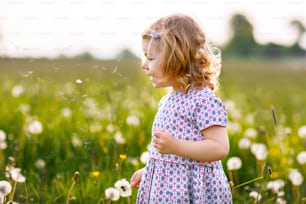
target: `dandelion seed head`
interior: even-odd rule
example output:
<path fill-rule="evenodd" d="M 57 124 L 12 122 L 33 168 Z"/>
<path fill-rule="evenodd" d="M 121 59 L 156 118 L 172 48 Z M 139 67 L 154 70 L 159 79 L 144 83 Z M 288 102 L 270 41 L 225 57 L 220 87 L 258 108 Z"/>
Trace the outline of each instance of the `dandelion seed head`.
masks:
<path fill-rule="evenodd" d="M 128 197 L 131 196 L 132 192 L 131 186 L 129 182 L 125 179 L 121 179 L 117 181 L 116 181 L 114 185 L 116 189 L 120 192 L 120 196 L 124 197 Z"/>
<path fill-rule="evenodd" d="M 251 151 L 255 156 L 257 160 L 262 160 L 266 159 L 267 153 L 268 153 L 267 150 L 267 146 L 265 144 L 261 143 L 253 143 L 251 146 Z"/>
<path fill-rule="evenodd" d="M 229 131 L 230 131 L 234 134 L 239 133 L 241 131 L 241 127 L 239 123 L 233 122 L 228 122 L 228 127 Z"/>
<path fill-rule="evenodd" d="M 113 132 L 115 129 L 114 125 L 110 124 L 108 124 L 106 128 L 107 131 L 109 132 Z"/>
<path fill-rule="evenodd" d="M 67 108 L 63 108 L 61 112 L 63 117 L 67 118 L 71 117 L 72 113 L 72 110 L 71 109 L 66 107 Z"/>
<path fill-rule="evenodd" d="M 306 125 L 301 126 L 298 130 L 298 136 L 301 138 L 306 139 Z"/>
<path fill-rule="evenodd" d="M 82 84 L 84 82 L 80 79 L 76 79 L 75 83 L 76 82 L 78 84 Z"/>
<path fill-rule="evenodd" d="M 287 201 L 284 199 L 280 197 L 279 196 L 276 200 L 276 204 L 287 204 Z"/>
<path fill-rule="evenodd" d="M 2 130 L 0 130 L 0 142 L 2 142 L 6 140 L 6 133 Z"/>
<path fill-rule="evenodd" d="M 1 196 L 5 196 L 9 194 L 11 192 L 12 188 L 11 184 L 7 181 L 5 180 L 1 180 L 0 183 L 0 194 Z"/>
<path fill-rule="evenodd" d="M 114 187 L 110 187 L 105 190 L 105 194 L 106 198 L 112 200 L 112 201 L 116 201 L 119 200 L 120 196 L 120 192 L 115 188 Z"/>
<path fill-rule="evenodd" d="M 123 137 L 121 132 L 116 132 L 118 133 L 115 133 L 114 137 L 115 141 L 119 144 L 125 144 L 126 142 L 125 138 Z"/>
<path fill-rule="evenodd" d="M 276 179 L 278 180 L 269 181 L 267 184 L 267 189 L 269 189 L 273 191 L 275 193 L 281 192 L 280 191 L 285 185 L 285 184 L 284 180 L 280 179 Z"/>
<path fill-rule="evenodd" d="M 292 184 L 296 186 L 300 186 L 303 182 L 304 179 L 302 174 L 301 174 L 299 170 L 295 169 L 290 169 L 288 177 Z"/>
<path fill-rule="evenodd" d="M 251 145 L 251 141 L 247 138 L 242 138 L 241 140 L 240 138 L 238 145 L 240 149 L 249 149 Z"/>
<path fill-rule="evenodd" d="M 79 136 L 74 135 L 72 138 L 72 144 L 75 148 L 83 146 L 82 145 L 82 141 L 77 137 Z"/>
<path fill-rule="evenodd" d="M 297 159 L 298 163 L 302 165 L 306 164 L 306 151 L 304 151 L 300 152 L 297 156 Z"/>
<path fill-rule="evenodd" d="M 255 200 L 261 200 L 261 195 L 259 193 L 255 191 L 251 191 L 249 194 L 250 197 Z"/>
<path fill-rule="evenodd" d="M 17 85 L 13 87 L 11 91 L 12 96 L 16 98 L 22 96 L 22 95 L 24 92 L 24 87 L 20 85 Z"/>
<path fill-rule="evenodd" d="M 138 126 L 140 123 L 140 121 L 138 117 L 134 115 L 130 115 L 129 117 L 128 115 L 127 121 L 126 119 L 127 124 L 134 126 Z"/>
<path fill-rule="evenodd" d="M 146 164 L 149 160 L 149 153 L 150 152 L 146 151 L 142 153 L 140 157 L 140 161 L 144 164 Z"/>
<path fill-rule="evenodd" d="M 28 126 L 28 132 L 34 135 L 37 135 L 43 132 L 43 127 L 41 122 L 37 120 L 33 120 L 35 121 L 30 122 Z"/>
<path fill-rule="evenodd" d="M 20 104 L 18 108 L 19 109 L 21 113 L 29 113 L 30 109 L 31 109 L 29 104 Z"/>
<path fill-rule="evenodd" d="M 19 168 L 15 168 L 10 171 L 11 177 L 15 182 L 22 183 L 26 181 L 25 175 L 24 177 L 21 173 L 21 169 Z"/>
<path fill-rule="evenodd" d="M 46 164 L 46 162 L 42 159 L 37 159 L 35 162 L 35 166 L 37 169 L 41 169 L 40 170 L 45 168 Z"/>
<path fill-rule="evenodd" d="M 228 170 L 237 170 L 241 168 L 242 166 L 242 162 L 240 158 L 238 157 L 232 157 L 228 159 L 227 162 L 227 166 Z"/>
<path fill-rule="evenodd" d="M 253 128 L 247 128 L 244 132 L 244 136 L 248 138 L 256 138 L 257 136 L 257 131 Z"/>

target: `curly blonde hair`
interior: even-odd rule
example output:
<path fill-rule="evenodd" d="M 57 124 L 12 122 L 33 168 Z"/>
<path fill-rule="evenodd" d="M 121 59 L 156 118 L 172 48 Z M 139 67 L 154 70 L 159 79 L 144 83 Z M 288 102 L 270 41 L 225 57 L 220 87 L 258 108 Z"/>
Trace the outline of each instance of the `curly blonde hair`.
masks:
<path fill-rule="evenodd" d="M 173 15 L 166 16 L 159 19 L 146 29 L 142 34 L 142 40 L 150 40 L 152 45 L 160 51 L 162 55 L 162 60 L 161 64 L 162 68 L 162 72 L 165 78 L 173 83 L 173 88 L 182 90 L 186 93 L 191 88 L 199 88 L 207 86 L 212 90 L 216 90 L 218 83 L 218 79 L 221 69 L 221 61 L 220 52 L 214 54 L 214 51 L 207 41 L 205 34 L 199 23 L 189 16 L 182 14 L 171 14 Z"/>

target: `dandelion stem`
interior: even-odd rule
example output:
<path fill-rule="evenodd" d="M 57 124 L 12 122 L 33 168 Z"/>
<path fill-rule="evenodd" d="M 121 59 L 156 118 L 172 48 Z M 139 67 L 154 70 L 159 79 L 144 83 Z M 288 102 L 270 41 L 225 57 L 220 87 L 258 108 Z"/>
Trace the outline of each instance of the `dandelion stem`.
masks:
<path fill-rule="evenodd" d="M 14 184 L 12 192 L 10 196 L 10 200 L 13 200 L 14 198 L 14 196 L 16 189 L 17 182 L 14 182 Z"/>
<path fill-rule="evenodd" d="M 79 173 L 77 170 L 74 174 L 73 178 L 72 179 L 72 183 L 68 192 L 66 200 L 66 204 L 69 204 L 70 197 L 73 189 L 78 180 L 79 174 Z"/>
<path fill-rule="evenodd" d="M 258 181 L 263 179 L 263 176 L 259 176 L 261 177 L 258 177 L 254 179 L 248 181 L 238 185 L 234 186 L 234 188 L 238 188 L 246 185 L 253 182 Z"/>

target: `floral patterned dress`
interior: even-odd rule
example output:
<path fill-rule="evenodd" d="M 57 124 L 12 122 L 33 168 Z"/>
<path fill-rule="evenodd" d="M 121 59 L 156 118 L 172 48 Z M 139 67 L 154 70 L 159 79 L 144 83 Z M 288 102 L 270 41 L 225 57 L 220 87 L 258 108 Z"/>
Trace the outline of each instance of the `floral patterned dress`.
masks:
<path fill-rule="evenodd" d="M 161 154 L 157 152 L 151 142 L 150 151 L 150 159 L 144 170 L 137 197 L 136 204 L 165 204 L 174 203 L 189 204 L 187 203 L 198 204 L 232 204 L 232 199 L 231 192 L 228 181 L 223 169 L 221 161 L 207 162 L 201 162 L 171 154 Z M 160 102 L 158 111 L 155 117 L 153 125 L 153 129 L 161 129 L 171 132 L 174 137 L 181 140 L 197 141 L 206 139 L 200 131 L 214 125 L 226 126 L 227 122 L 227 112 L 221 100 L 208 87 L 201 90 L 190 89 L 187 94 L 177 91 L 170 92 L 163 97 Z"/>

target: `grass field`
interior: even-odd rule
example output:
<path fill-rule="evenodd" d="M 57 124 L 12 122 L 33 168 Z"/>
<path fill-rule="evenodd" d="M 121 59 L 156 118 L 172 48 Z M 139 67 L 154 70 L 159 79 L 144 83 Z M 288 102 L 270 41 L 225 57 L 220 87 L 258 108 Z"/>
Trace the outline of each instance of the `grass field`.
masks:
<path fill-rule="evenodd" d="M 151 124 L 160 98 L 166 91 L 154 89 L 140 68 L 140 62 L 133 60 L 107 61 L 76 59 L 11 59 L 1 58 L 0 65 L 1 96 L 0 101 L 0 180 L 10 182 L 12 190 L 3 198 L 21 203 L 134 203 L 137 192 L 134 188 L 131 196 L 121 197 L 117 202 L 106 198 L 105 190 L 114 186 L 117 181 L 126 178 L 128 181 L 135 170 L 144 166 L 141 159 L 145 155 L 150 139 Z M 220 87 L 217 93 L 227 106 L 229 114 L 228 132 L 230 137 L 231 149 L 230 155 L 223 161 L 225 170 L 233 186 L 234 203 L 306 203 L 306 184 L 304 180 L 306 176 L 306 105 L 306 62 L 301 60 L 287 60 L 271 61 L 224 59 L 223 70 L 220 79 Z M 11 170 L 17 168 L 18 181 Z M 0 192 L 4 188 L 0 184 Z"/>

